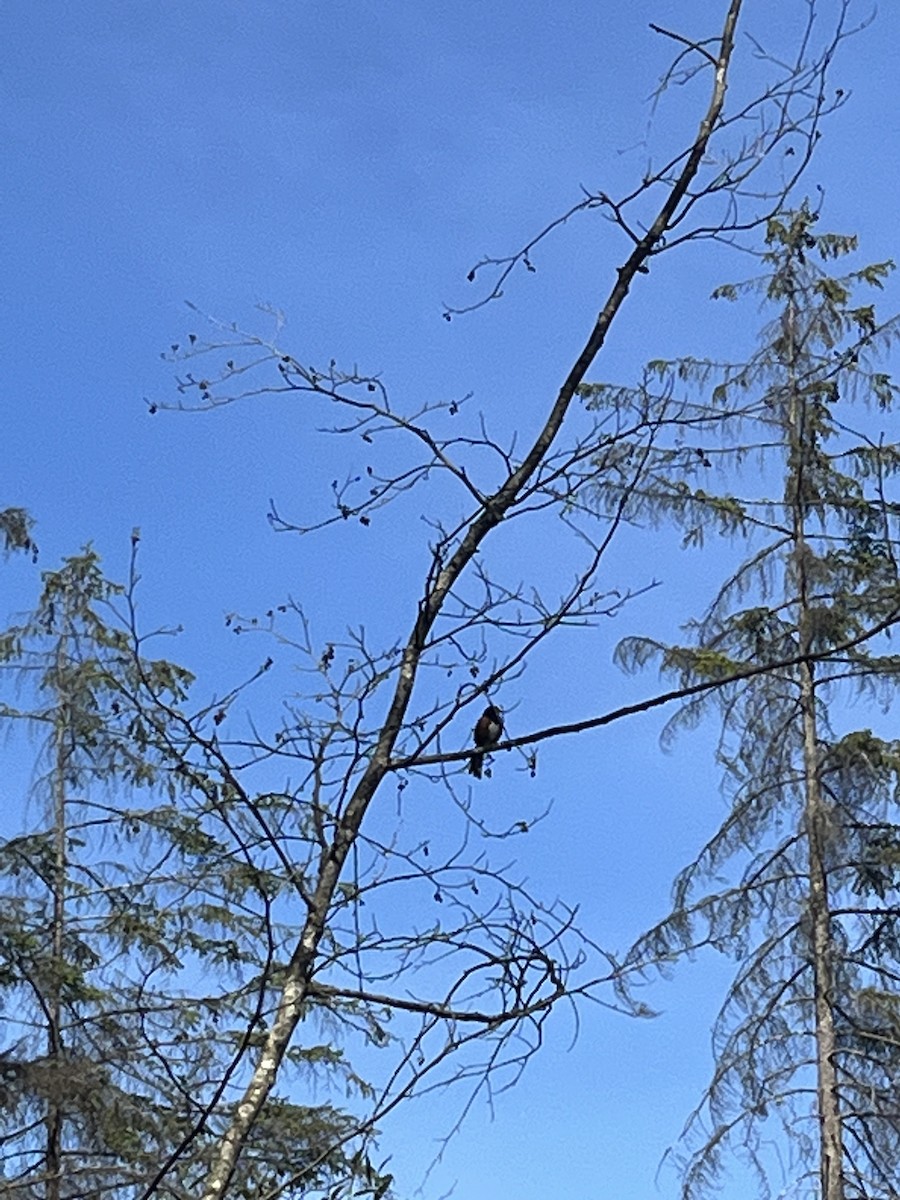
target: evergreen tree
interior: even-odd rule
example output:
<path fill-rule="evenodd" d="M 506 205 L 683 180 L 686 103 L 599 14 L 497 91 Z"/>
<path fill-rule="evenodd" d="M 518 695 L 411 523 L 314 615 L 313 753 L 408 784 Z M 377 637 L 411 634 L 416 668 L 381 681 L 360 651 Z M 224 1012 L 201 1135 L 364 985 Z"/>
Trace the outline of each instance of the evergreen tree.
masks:
<path fill-rule="evenodd" d="M 740 963 L 713 1030 L 714 1074 L 702 1104 L 687 1124 L 683 1162 L 685 1196 L 701 1193 L 725 1170 L 731 1153 L 750 1161 L 765 1191 L 776 1163 L 768 1122 L 779 1120 L 787 1137 L 795 1191 L 828 1200 L 895 1199 L 900 1175 L 900 809 L 900 740 L 850 728 L 846 696 L 856 691 L 889 707 L 900 675 L 900 657 L 890 651 L 889 633 L 900 617 L 897 524 L 900 508 L 890 488 L 900 465 L 896 445 L 859 431 L 865 403 L 889 411 L 897 394 L 888 376 L 867 364 L 893 335 L 894 325 L 879 326 L 872 304 L 854 302 L 854 288 L 881 286 L 891 263 L 832 276 L 825 266 L 855 250 L 856 239 L 816 233 L 816 214 L 806 207 L 769 223 L 764 279 L 718 292 L 729 299 L 760 291 L 778 311 L 759 351 L 741 367 L 694 362 L 654 365 L 667 406 L 683 381 L 700 382 L 701 399 L 684 403 L 686 433 L 679 444 L 659 449 L 638 505 L 682 522 L 687 544 L 701 544 L 710 531 L 740 539 L 748 552 L 682 646 L 632 639 L 620 646 L 620 659 L 631 668 L 656 660 L 687 687 L 767 667 L 764 672 L 698 695 L 684 706 L 667 731 L 695 723 L 712 703 L 723 712 L 719 752 L 730 809 L 723 823 L 676 882 L 672 912 L 632 947 L 628 965 L 639 971 L 710 944 Z M 748 461 L 768 494 L 714 494 L 692 476 Z M 593 388 L 592 403 L 609 403 L 611 389 Z"/>
<path fill-rule="evenodd" d="M 25 831 L 0 842 L 0 997 L 5 1019 L 0 1054 L 0 1106 L 4 1124 L 0 1179 L 19 1196 L 58 1200 L 74 1197 L 132 1197 L 152 1191 L 163 1166 L 170 1172 L 160 1195 L 188 1195 L 202 1177 L 211 1145 L 222 1123 L 230 1119 L 245 1052 L 264 1024 L 267 991 L 278 972 L 278 921 L 265 917 L 287 885 L 246 837 L 235 843 L 221 832 L 241 824 L 203 766 L 189 761 L 182 747 L 190 674 L 164 659 L 150 659 L 115 606 L 131 604 L 132 592 L 107 582 L 91 549 L 45 575 L 36 611 L 0 636 L 0 664 L 10 700 L 0 704 L 0 718 L 9 726 L 26 720 L 44 732 L 43 813 Z M 279 1097 L 255 1129 L 234 1184 L 238 1196 L 313 1194 L 325 1186 L 335 1195 L 376 1194 L 390 1182 L 373 1168 L 353 1116 L 325 1102 L 301 1104 Z M 326 1044 L 296 1048 L 295 1073 L 310 1086 L 312 1071 L 353 1079 L 338 1050 Z"/>
<path fill-rule="evenodd" d="M 2 534 L 4 545 L 4 552 L 8 554 L 17 551 L 24 551 L 30 554 L 35 562 L 37 557 L 37 546 L 32 537 L 33 521 L 25 509 L 15 507 L 0 510 L 0 534 Z"/>

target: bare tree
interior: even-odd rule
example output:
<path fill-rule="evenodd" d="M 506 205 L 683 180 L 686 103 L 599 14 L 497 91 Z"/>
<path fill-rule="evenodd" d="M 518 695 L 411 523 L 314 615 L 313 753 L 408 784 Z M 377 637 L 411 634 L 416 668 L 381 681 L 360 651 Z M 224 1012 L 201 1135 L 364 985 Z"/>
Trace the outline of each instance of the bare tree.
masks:
<path fill-rule="evenodd" d="M 803 19 L 798 46 L 775 56 L 748 38 L 756 78 L 761 63 L 768 75 L 755 91 L 742 77 L 736 52 L 739 20 L 749 0 L 729 0 L 715 34 L 699 38 L 656 28 L 676 49 L 658 91 L 706 82 L 694 136 L 668 151 L 626 195 L 591 192 L 513 255 L 479 261 L 469 276 L 482 290 L 474 303 L 444 312 L 448 319 L 496 298 L 516 268 L 534 269 L 535 249 L 560 223 L 596 209 L 619 231 L 626 244 L 582 346 L 523 451 L 512 431 L 500 439 L 448 401 L 399 412 L 378 374 L 306 366 L 303 353 L 285 351 L 275 334 L 266 338 L 218 323 L 210 339 L 191 334 L 172 357 L 179 363 L 180 408 L 213 409 L 262 395 L 306 396 L 336 432 L 363 443 L 374 458 L 335 482 L 332 511 L 301 518 L 272 507 L 271 522 L 280 531 L 310 534 L 351 520 L 367 524 L 375 511 L 430 484 L 428 562 L 414 608 L 390 645 L 373 647 L 362 629 L 348 640 L 316 641 L 296 604 L 274 606 L 270 630 L 280 647 L 305 656 L 315 680 L 307 696 L 287 701 L 281 725 L 240 736 L 228 714 L 233 696 L 190 713 L 143 677 L 132 700 L 150 705 L 157 719 L 145 732 L 169 770 L 206 798 L 205 816 L 279 885 L 255 910 L 272 954 L 254 981 L 254 1018 L 229 1077 L 207 1087 L 197 1120 L 142 1193 L 166 1190 L 198 1138 L 211 1145 L 202 1197 L 221 1200 L 274 1099 L 272 1090 L 289 1080 L 297 1038 L 325 1020 L 347 1038 L 392 1045 L 398 1054 L 355 1129 L 363 1133 L 408 1095 L 461 1079 L 487 1091 L 510 1083 L 539 1044 L 547 1015 L 562 999 L 602 994 L 619 969 L 575 927 L 573 909 L 529 894 L 508 865 L 495 863 L 487 848 L 527 830 L 531 817 L 507 829 L 491 829 L 467 790 L 471 726 L 485 704 L 509 699 L 525 662 L 563 626 L 584 626 L 618 612 L 630 597 L 604 578 L 606 557 L 665 431 L 689 432 L 698 418 L 689 403 L 645 391 L 634 401 L 584 405 L 584 384 L 632 287 L 650 273 L 656 258 L 688 242 L 735 241 L 761 227 L 781 206 L 814 151 L 822 118 L 842 100 L 826 83 L 834 53 L 847 32 L 844 2 L 823 37 L 814 2 L 798 5 Z M 549 598 L 490 569 L 485 556 L 500 528 L 531 521 L 533 545 L 550 522 L 569 532 L 582 557 L 571 581 Z M 409 831 L 400 818 L 408 794 L 427 779 L 458 816 L 457 830 Z M 526 772 L 537 765 L 533 745 L 556 731 L 543 730 L 490 745 L 487 762 L 518 746 Z M 267 1192 L 270 1199 L 302 1184 L 312 1167 L 307 1162 Z M 609 503 L 596 514 L 597 479 L 608 482 Z M 588 714 L 583 729 L 626 714 Z M 408 921 L 426 902 L 442 915 Z M 400 434 L 402 449 L 376 456 Z M 134 612 L 128 617 L 136 646 L 140 641 Z"/>

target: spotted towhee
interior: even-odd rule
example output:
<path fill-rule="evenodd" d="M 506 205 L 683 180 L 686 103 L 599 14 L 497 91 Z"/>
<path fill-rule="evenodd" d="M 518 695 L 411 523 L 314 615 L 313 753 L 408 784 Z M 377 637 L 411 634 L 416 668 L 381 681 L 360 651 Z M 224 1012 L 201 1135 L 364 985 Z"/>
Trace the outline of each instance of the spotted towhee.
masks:
<path fill-rule="evenodd" d="M 498 742 L 503 732 L 503 719 L 501 711 L 495 705 L 489 705 L 474 726 L 473 734 L 475 745 L 480 749 L 471 755 L 468 771 L 479 780 L 482 776 L 485 755 L 483 751 L 487 750 Z"/>

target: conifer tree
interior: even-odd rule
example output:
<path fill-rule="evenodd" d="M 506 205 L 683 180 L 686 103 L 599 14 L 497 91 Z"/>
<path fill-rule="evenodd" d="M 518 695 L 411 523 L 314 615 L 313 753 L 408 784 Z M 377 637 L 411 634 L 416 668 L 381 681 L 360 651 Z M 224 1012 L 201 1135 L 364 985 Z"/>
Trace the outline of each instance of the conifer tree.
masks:
<path fill-rule="evenodd" d="M 771 670 L 699 695 L 683 706 L 666 731 L 696 723 L 711 704 L 723 713 L 719 757 L 729 810 L 722 824 L 675 883 L 672 912 L 632 947 L 628 965 L 640 971 L 711 945 L 739 963 L 713 1031 L 714 1074 L 703 1101 L 687 1124 L 681 1161 L 685 1196 L 700 1194 L 727 1169 L 731 1155 L 749 1160 L 766 1192 L 780 1157 L 771 1151 L 771 1122 L 781 1122 L 795 1194 L 840 1200 L 896 1198 L 900 1175 L 900 944 L 897 921 L 900 916 L 900 740 L 850 725 L 860 714 L 845 701 L 857 693 L 890 709 L 900 670 L 888 636 L 900 617 L 896 477 L 900 455 L 889 440 L 864 432 L 872 408 L 886 416 L 897 396 L 890 378 L 870 363 L 894 336 L 895 324 L 879 325 L 872 303 L 854 300 L 856 289 L 882 287 L 889 262 L 834 276 L 826 268 L 856 249 L 856 239 L 816 232 L 817 214 L 806 206 L 769 222 L 764 278 L 718 291 L 726 300 L 760 292 L 777 311 L 758 352 L 742 367 L 695 361 L 653 365 L 667 403 L 685 382 L 699 383 L 700 399 L 685 402 L 686 432 L 680 443 L 660 451 L 638 504 L 682 523 L 687 544 L 701 544 L 713 532 L 738 541 L 746 554 L 682 646 L 631 638 L 619 648 L 620 659 L 629 668 L 655 660 L 687 687 L 773 664 Z M 716 465 L 733 468 L 733 490 L 715 495 L 707 482 Z M 609 403 L 610 388 L 591 389 L 592 403 Z M 749 494 L 748 477 L 762 483 L 766 493 Z"/>
<path fill-rule="evenodd" d="M 180 748 L 190 674 L 167 660 L 147 657 L 117 605 L 127 609 L 134 596 L 104 578 L 95 553 L 88 549 L 46 574 L 36 610 L 0 635 L 0 720 L 8 732 L 23 721 L 37 727 L 45 748 L 38 788 L 47 802 L 24 830 L 0 842 L 0 998 L 5 1020 L 0 1052 L 0 1105 L 4 1129 L 0 1158 L 0 1190 L 44 1200 L 138 1196 L 152 1189 L 164 1163 L 175 1166 L 161 1194 L 186 1195 L 199 1182 L 217 1125 L 230 1118 L 233 1100 L 227 1085 L 264 1017 L 265 992 L 276 969 L 278 922 L 260 917 L 284 889 L 285 881 L 222 838 L 222 825 L 240 823 L 217 810 L 210 775 Z M 372 1165 L 353 1118 L 319 1097 L 306 1105 L 278 1098 L 259 1127 L 235 1180 L 235 1195 L 252 1197 L 277 1187 L 286 1197 L 327 1187 L 340 1195 L 375 1194 L 387 1183 Z M 328 1045 L 297 1047 L 293 1064 L 301 1078 L 314 1071 L 349 1077 L 338 1051 Z M 209 1080 L 225 1081 L 210 1094 Z"/>

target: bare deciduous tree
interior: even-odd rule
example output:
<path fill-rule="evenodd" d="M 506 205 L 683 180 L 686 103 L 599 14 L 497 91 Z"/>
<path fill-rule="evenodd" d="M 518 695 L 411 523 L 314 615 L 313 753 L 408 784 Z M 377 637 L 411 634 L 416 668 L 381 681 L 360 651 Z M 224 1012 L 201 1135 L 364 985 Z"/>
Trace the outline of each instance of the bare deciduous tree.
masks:
<path fill-rule="evenodd" d="M 301 877 L 304 912 L 257 1059 L 210 1170 L 203 1200 L 224 1196 L 238 1156 L 278 1077 L 282 1060 L 312 1000 L 331 998 L 422 1015 L 379 1111 L 415 1087 L 426 1086 L 451 1053 L 473 1044 L 487 1047 L 476 1077 L 485 1081 L 502 1063 L 518 1064 L 538 1041 L 544 1014 L 559 1000 L 615 976 L 614 963 L 581 984 L 572 976 L 586 948 L 564 949 L 572 933 L 570 912 L 522 897 L 503 874 L 466 859 L 461 848 L 433 867 L 422 859 L 428 838 L 402 849 L 395 833 L 371 835 L 373 801 L 396 782 L 402 790 L 424 775 L 443 786 L 463 816 L 465 835 L 485 830 L 459 783 L 471 751 L 459 749 L 461 721 L 472 721 L 485 701 L 508 693 L 528 657 L 561 626 L 587 624 L 618 611 L 628 598 L 602 579 L 603 561 L 664 428 L 690 429 L 693 413 L 669 396 L 584 410 L 579 393 L 632 286 L 660 255 L 688 242 L 736 239 L 760 227 L 783 203 L 813 151 L 822 117 L 842 100 L 827 89 L 828 68 L 846 29 L 847 5 L 840 4 L 833 28 L 818 45 L 816 5 L 801 6 L 806 22 L 796 49 L 776 56 L 749 42 L 770 75 L 754 94 L 734 70 L 741 0 L 731 0 L 716 34 L 703 40 L 657 28 L 677 49 L 658 92 L 706 78 L 709 95 L 690 143 L 667 154 L 624 196 L 594 191 L 509 258 L 485 258 L 470 272 L 470 282 L 488 284 L 474 304 L 445 311 L 447 320 L 498 297 L 516 267 L 534 268 L 534 250 L 554 228 L 581 212 L 599 209 L 626 238 L 626 250 L 584 342 L 527 450 L 480 428 L 447 433 L 448 420 L 461 420 L 456 403 L 431 403 L 410 414 L 397 411 L 381 378 L 331 364 L 318 370 L 281 346 L 277 335 L 265 339 L 222 324 L 210 341 L 193 337 L 186 351 L 178 351 L 180 407 L 214 409 L 262 394 L 303 395 L 324 403 L 333 431 L 375 445 L 387 434 L 403 434 L 407 444 L 402 468 L 350 468 L 345 484 L 335 480 L 332 514 L 301 519 L 273 507 L 269 520 L 278 530 L 306 534 L 351 519 L 366 524 L 376 510 L 436 477 L 450 481 L 470 509 L 463 521 L 444 521 L 431 510 L 430 562 L 408 631 L 386 650 L 372 648 L 360 634 L 353 647 L 314 646 L 305 631 L 300 640 L 322 677 L 311 707 L 293 713 L 284 729 L 246 745 L 247 755 L 301 767 L 294 793 L 303 809 L 303 852 L 288 851 Z M 559 518 L 587 550 L 571 587 L 553 600 L 495 577 L 483 556 L 498 525 Z M 453 896 L 460 918 L 423 934 L 373 937 L 359 927 L 359 902 L 400 879 L 443 900 Z M 436 960 L 451 983 L 410 1000 L 397 985 Z M 618 494 L 597 520 L 586 512 L 585 496 L 598 477 L 616 482 Z M 473 883 L 483 870 L 491 881 L 489 906 L 475 903 Z M 357 980 L 353 987 L 322 978 L 343 968 Z M 486 451 L 495 468 L 481 472 L 478 452 Z M 520 748 L 539 739 L 539 732 L 515 739 Z M 426 1043 L 436 1032 L 441 1049 L 427 1054 Z M 440 689 L 436 675 L 465 681 Z M 212 355 L 225 365 L 197 367 Z M 509 1055 L 530 1028 L 532 1040 Z"/>
<path fill-rule="evenodd" d="M 369 524 L 374 513 L 409 496 L 428 496 L 427 564 L 412 612 L 398 615 L 396 637 L 376 646 L 362 628 L 348 638 L 313 636 L 299 603 L 274 605 L 269 630 L 279 654 L 300 656 L 314 679 L 306 695 L 288 699 L 275 727 L 238 731 L 234 693 L 194 708 L 143 665 L 133 577 L 122 602 L 131 671 L 119 682 L 143 746 L 199 837 L 210 837 L 217 849 L 208 863 L 182 843 L 173 854 L 197 872 L 204 897 L 225 865 L 242 922 L 235 951 L 246 974 L 235 990 L 247 1019 L 227 1058 L 201 1055 L 176 1078 L 187 1115 L 136 1192 L 221 1200 L 227 1195 L 286 1196 L 336 1184 L 318 1168 L 342 1148 L 345 1193 L 383 1195 L 391 1180 L 351 1149 L 407 1096 L 467 1080 L 470 1097 L 510 1085 L 540 1044 L 547 1015 L 561 1002 L 587 995 L 609 1003 L 620 968 L 577 927 L 573 907 L 531 894 L 508 863 L 495 858 L 542 813 L 496 828 L 482 816 L 466 768 L 474 754 L 469 731 L 485 704 L 511 700 L 524 665 L 564 627 L 589 626 L 620 611 L 630 598 L 605 577 L 608 551 L 639 499 L 661 439 L 708 426 L 709 417 L 671 391 L 592 394 L 585 383 L 632 288 L 650 275 L 655 261 L 684 244 L 747 238 L 780 209 L 815 148 L 822 118 L 842 101 L 827 83 L 832 58 L 847 32 L 847 3 L 840 2 L 823 36 L 816 3 L 801 2 L 798 46 L 772 54 L 746 35 L 752 71 L 743 72 L 736 46 L 747 0 L 728 0 L 716 30 L 701 38 L 653 27 L 675 50 L 656 99 L 676 87 L 705 88 L 691 137 L 666 151 L 623 196 L 594 190 L 509 257 L 482 259 L 469 274 L 477 299 L 443 314 L 448 320 L 497 298 L 519 266 L 532 271 L 538 246 L 562 223 L 584 212 L 606 217 L 625 243 L 578 352 L 521 450 L 514 429 L 497 436 L 458 402 L 437 401 L 403 413 L 378 374 L 307 365 L 303 352 L 282 348 L 280 315 L 267 338 L 217 322 L 209 339 L 192 334 L 171 354 L 179 369 L 179 403 L 152 407 L 215 409 L 265 395 L 300 398 L 347 442 L 347 476 L 335 482 L 332 509 L 308 516 L 274 506 L 269 518 L 277 531 L 311 536 L 349 521 Z M 355 1122 L 326 1121 L 321 1151 L 258 1179 L 240 1167 L 266 1163 L 259 1137 L 277 1127 L 282 1096 L 322 1051 L 322 1036 L 367 1101 Z M 529 583 L 509 582 L 487 554 L 508 529 L 521 529 L 538 556 L 543 533 L 566 531 L 579 560 L 571 579 L 547 597 Z M 722 685 L 715 679 L 565 727 L 533 731 L 490 746 L 482 789 L 504 751 L 517 752 L 525 773 L 536 770 L 536 744 L 548 737 L 593 728 L 684 694 Z M 409 797 L 426 783 L 455 821 L 404 823 Z M 373 1046 L 395 1052 L 373 1087 L 349 1064 Z M 255 959 L 243 951 L 254 927 L 260 947 Z M 772 666 L 763 662 L 736 672 L 747 677 Z M 370 461 L 355 466 L 361 440 Z"/>

